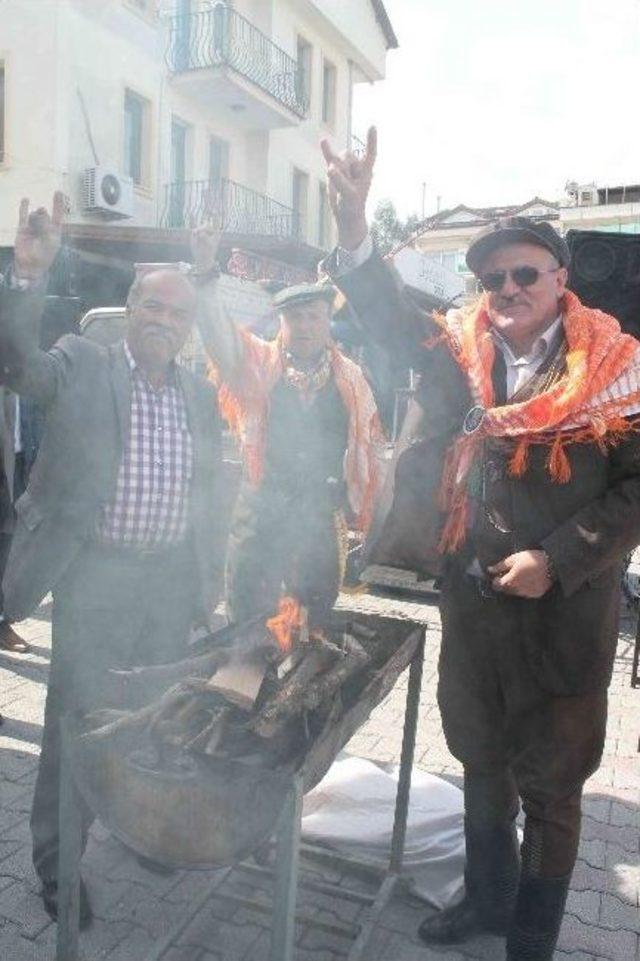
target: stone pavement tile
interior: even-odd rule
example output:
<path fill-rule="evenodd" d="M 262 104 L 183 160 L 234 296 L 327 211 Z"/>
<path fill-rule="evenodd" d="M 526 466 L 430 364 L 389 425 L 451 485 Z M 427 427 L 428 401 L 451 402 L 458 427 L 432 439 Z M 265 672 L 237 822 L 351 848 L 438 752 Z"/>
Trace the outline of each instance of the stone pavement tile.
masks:
<path fill-rule="evenodd" d="M 352 942 L 351 937 L 338 935 L 309 925 L 302 932 L 297 942 L 298 950 L 302 952 L 307 952 L 315 957 L 319 954 L 324 954 L 335 957 L 343 957 L 347 955 Z"/>
<path fill-rule="evenodd" d="M 601 961 L 635 961 L 638 944 L 638 936 L 634 931 L 626 930 L 612 930 L 598 927 L 596 919 L 592 919 L 593 923 L 586 923 L 570 914 L 565 914 L 558 944 L 559 949 L 569 953 L 580 951 L 588 955 L 592 954 Z"/>
<path fill-rule="evenodd" d="M 109 908 L 107 920 L 127 922 L 157 937 L 164 937 L 173 928 L 181 917 L 181 904 L 171 904 L 153 896 L 140 885 L 132 885 L 128 894 L 114 902 Z"/>
<path fill-rule="evenodd" d="M 610 882 L 608 872 L 603 868 L 596 868 L 590 865 L 580 857 L 576 863 L 571 881 L 571 890 L 576 892 L 585 891 L 591 891 L 605 893 L 608 889 Z"/>
<path fill-rule="evenodd" d="M 612 801 L 609 819 L 609 823 L 618 827 L 625 827 L 629 826 L 635 828 L 636 830 L 640 829 L 640 804 L 634 803 L 630 797 L 627 803 L 621 799 Z M 629 794 L 637 794 L 637 792 L 630 791 Z"/>
<path fill-rule="evenodd" d="M 12 813 L 21 812 L 29 813 L 31 809 L 33 790 L 31 785 L 27 786 L 22 782 L 12 782 L 5 780 L 2 784 L 0 791 L 0 809 L 4 811 L 8 811 Z"/>
<path fill-rule="evenodd" d="M 111 958 L 114 952 L 122 946 L 128 944 L 136 939 L 136 929 L 129 923 L 103 919 L 95 917 L 91 925 L 79 933 L 79 948 L 80 956 L 83 961 L 102 961 L 106 958 Z M 56 927 L 52 926 L 51 932 L 47 931 L 47 935 L 52 935 L 52 952 L 49 957 L 53 959 L 55 952 L 55 935 Z M 144 956 L 132 953 L 127 961 L 142 961 Z"/>
<path fill-rule="evenodd" d="M 12 924 L 0 925 L 0 958 L 4 961 L 51 961 L 54 955 L 50 943 L 39 943 L 27 940 L 21 936 L 19 926 Z"/>
<path fill-rule="evenodd" d="M 38 888 L 36 882 L 18 880 L 0 892 L 0 916 L 19 926 L 22 937 L 34 940 L 53 923 L 45 911 L 41 900 L 37 893 Z"/>
<path fill-rule="evenodd" d="M 584 818 L 582 824 L 582 842 L 586 845 L 603 845 L 605 849 L 610 846 L 616 847 L 622 851 L 632 853 L 638 849 L 638 833 L 637 828 L 630 826 L 620 826 L 604 823 L 588 818 Z"/>
<path fill-rule="evenodd" d="M 151 933 L 140 927 L 133 926 L 121 941 L 107 955 L 109 961 L 143 961 L 157 944 L 158 937 L 155 933 Z M 85 955 L 87 961 L 93 961 L 90 955 Z M 82 945 L 84 932 L 81 936 L 81 945 Z"/>
<path fill-rule="evenodd" d="M 22 751 L 18 751 L 2 748 L 2 779 L 11 782 L 18 782 L 28 774 L 33 772 L 37 769 L 38 759 L 36 755 Z M 0 742 L 3 736 L 0 735 Z"/>
<path fill-rule="evenodd" d="M 320 949 L 306 950 L 297 945 L 295 952 L 295 961 L 341 961 L 346 958 L 346 949 L 343 943 L 343 950 L 338 954 Z M 237 961 L 265 961 L 269 957 L 270 945 L 270 934 L 267 932 L 263 932 L 259 939 L 253 944 L 245 955 Z M 225 957 L 221 957 L 221 961 L 230 961 Z"/>
<path fill-rule="evenodd" d="M 569 892 L 567 900 L 566 911 L 588 924 L 595 922 L 599 918 L 601 905 L 601 896 L 600 892 L 591 890 L 575 890 L 572 888 Z"/>
<path fill-rule="evenodd" d="M 246 958 L 250 950 L 264 932 L 264 928 L 251 925 L 238 925 L 220 922 L 203 912 L 188 927 L 179 939 L 177 946 L 204 949 L 210 953 L 217 954 L 225 961 L 241 961 Z"/>
<path fill-rule="evenodd" d="M 616 929 L 624 929 L 640 933 L 640 910 L 636 894 L 635 903 L 629 903 L 611 894 L 604 894 L 601 901 L 601 909 L 598 920 L 601 925 Z"/>
<path fill-rule="evenodd" d="M 202 961 L 204 954 L 203 949 L 195 949 L 191 947 L 171 947 L 167 953 L 163 956 L 163 961 Z M 215 955 L 208 955 L 213 959 Z M 216 957 L 220 958 L 220 954 Z"/>

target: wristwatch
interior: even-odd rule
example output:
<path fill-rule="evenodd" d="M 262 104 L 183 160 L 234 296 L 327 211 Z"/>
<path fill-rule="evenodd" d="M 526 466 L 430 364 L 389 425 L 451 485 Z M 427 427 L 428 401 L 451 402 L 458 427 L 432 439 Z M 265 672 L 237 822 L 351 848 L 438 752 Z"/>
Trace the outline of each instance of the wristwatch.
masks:
<path fill-rule="evenodd" d="M 212 267 L 205 271 L 199 271 L 192 265 L 189 271 L 188 276 L 192 283 L 197 287 L 204 286 L 214 280 L 218 279 L 221 274 L 221 270 L 219 264 L 216 262 Z"/>

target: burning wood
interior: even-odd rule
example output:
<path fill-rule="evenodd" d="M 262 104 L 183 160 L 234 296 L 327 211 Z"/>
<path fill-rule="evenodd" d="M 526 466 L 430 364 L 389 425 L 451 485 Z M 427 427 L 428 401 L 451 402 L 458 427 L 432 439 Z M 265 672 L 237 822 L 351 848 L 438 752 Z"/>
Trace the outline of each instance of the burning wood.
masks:
<path fill-rule="evenodd" d="M 162 675 L 155 669 L 120 673 L 124 688 L 150 680 L 154 691 L 161 676 L 169 682 L 162 696 L 134 711 L 101 711 L 89 720 L 92 728 L 84 737 L 100 741 L 124 737 L 146 740 L 165 760 L 168 752 L 189 752 L 202 756 L 233 759 L 270 768 L 293 763 L 318 728 L 349 699 L 350 685 L 364 676 L 368 667 L 377 663 L 385 640 L 364 625 L 352 624 L 309 628 L 306 610 L 292 598 L 283 598 L 274 617 L 233 628 L 231 644 L 216 652 L 218 634 L 210 635 L 205 652 L 165 669 Z M 220 635 L 229 640 L 228 628 Z"/>
<path fill-rule="evenodd" d="M 278 613 L 266 621 L 267 628 L 276 640 L 281 651 L 287 653 L 291 651 L 297 636 L 298 640 L 303 643 L 308 639 L 307 614 L 306 608 L 302 607 L 296 599 L 292 597 L 286 596 L 280 599 Z"/>

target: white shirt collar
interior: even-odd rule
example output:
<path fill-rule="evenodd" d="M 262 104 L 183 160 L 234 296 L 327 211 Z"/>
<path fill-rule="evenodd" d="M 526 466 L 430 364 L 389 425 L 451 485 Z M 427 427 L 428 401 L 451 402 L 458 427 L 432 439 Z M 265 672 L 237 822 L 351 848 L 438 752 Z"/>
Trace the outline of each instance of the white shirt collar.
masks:
<path fill-rule="evenodd" d="M 562 326 L 562 315 L 559 315 L 556 319 L 540 336 L 533 345 L 529 353 L 520 357 L 516 357 L 505 338 L 496 329 L 492 329 L 492 336 L 508 364 L 517 365 L 529 365 L 535 360 L 541 361 L 546 357 Z"/>

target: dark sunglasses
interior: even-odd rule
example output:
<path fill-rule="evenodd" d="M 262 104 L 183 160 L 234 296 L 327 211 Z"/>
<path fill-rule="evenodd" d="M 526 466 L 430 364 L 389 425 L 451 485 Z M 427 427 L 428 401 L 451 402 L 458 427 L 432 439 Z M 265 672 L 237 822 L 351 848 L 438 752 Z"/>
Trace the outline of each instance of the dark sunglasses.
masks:
<path fill-rule="evenodd" d="M 500 270 L 488 273 L 483 275 L 479 278 L 482 285 L 483 289 L 489 292 L 499 292 L 503 288 L 508 276 L 518 287 L 523 288 L 529 287 L 535 284 L 543 273 L 548 273 L 557 272 L 561 267 L 552 268 L 548 270 L 542 271 L 533 266 L 523 265 L 510 270 Z"/>

